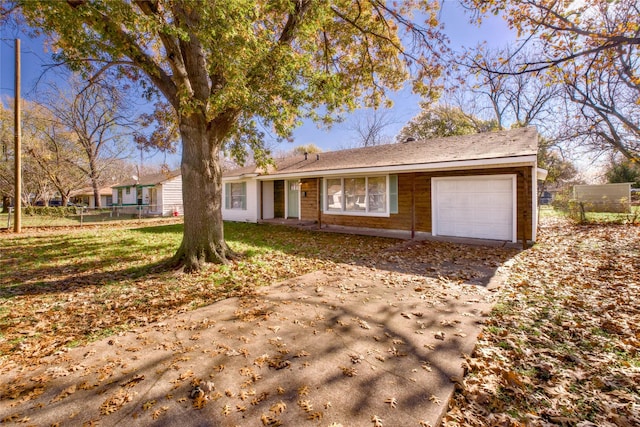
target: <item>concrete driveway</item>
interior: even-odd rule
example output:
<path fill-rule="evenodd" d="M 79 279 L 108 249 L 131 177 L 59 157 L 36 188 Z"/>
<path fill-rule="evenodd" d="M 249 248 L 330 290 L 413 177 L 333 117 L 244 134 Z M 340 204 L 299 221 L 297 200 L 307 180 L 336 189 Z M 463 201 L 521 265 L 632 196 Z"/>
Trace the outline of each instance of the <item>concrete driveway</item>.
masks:
<path fill-rule="evenodd" d="M 389 252 L 374 266 L 339 265 L 333 270 L 315 272 L 189 312 L 166 321 L 57 354 L 42 365 L 4 373 L 0 417 L 8 425 L 195 426 L 438 426 L 457 379 L 462 376 L 462 355 L 472 351 L 484 317 L 494 302 L 494 292 L 507 268 L 503 265 L 516 251 L 499 248 L 475 247 L 437 242 L 405 242 Z"/>

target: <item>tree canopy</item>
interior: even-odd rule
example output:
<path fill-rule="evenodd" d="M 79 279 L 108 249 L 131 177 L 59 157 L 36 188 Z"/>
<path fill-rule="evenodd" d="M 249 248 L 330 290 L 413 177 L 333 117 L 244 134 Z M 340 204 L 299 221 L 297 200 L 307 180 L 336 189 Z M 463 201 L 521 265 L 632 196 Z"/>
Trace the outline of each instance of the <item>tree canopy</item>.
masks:
<path fill-rule="evenodd" d="M 633 183 L 633 187 L 640 188 L 640 166 L 636 163 L 630 161 L 626 159 L 622 161 L 613 159 L 611 162 L 605 173 L 605 177 L 609 183 Z"/>
<path fill-rule="evenodd" d="M 615 150 L 630 159 L 638 159 L 640 155 L 640 56 L 640 6 L 636 0 L 541 1 L 531 0 L 516 2 L 504 0 L 463 0 L 466 6 L 481 14 L 486 13 L 502 14 L 512 28 L 517 30 L 522 42 L 519 48 L 499 58 L 501 64 L 510 64 L 509 70 L 505 70 L 492 64 L 485 64 L 484 69 L 492 73 L 517 75 L 533 73 L 543 78 L 547 87 L 556 86 L 564 88 L 565 96 L 572 104 L 568 106 L 568 117 L 572 120 L 565 132 L 566 137 L 572 137 L 595 149 Z M 533 45 L 528 55 L 518 57 L 518 53 L 525 44 Z"/>
<path fill-rule="evenodd" d="M 421 111 L 402 128 L 396 138 L 399 141 L 404 141 L 408 138 L 423 139 L 461 135 L 473 134 L 497 129 L 497 122 L 484 120 L 478 118 L 465 112 L 461 108 L 442 105 L 432 106 L 428 104 L 423 104 Z"/>
<path fill-rule="evenodd" d="M 388 3 L 380 0 L 283 0 L 279 1 L 229 0 L 223 3 L 182 0 L 71 0 L 56 2 L 37 2 L 18 0 L 21 11 L 30 25 L 51 36 L 59 60 L 78 70 L 83 70 L 89 78 L 115 72 L 118 77 L 127 77 L 161 93 L 174 110 L 182 140 L 182 170 L 185 222 L 183 242 L 175 257 L 188 270 L 197 270 L 206 262 L 224 262 L 230 252 L 224 241 L 221 212 L 221 172 L 219 152 L 224 147 L 241 159 L 248 146 L 258 162 L 269 155 L 261 144 L 264 126 L 285 138 L 303 117 L 329 121 L 336 114 L 360 105 L 375 106 L 382 104 L 388 91 L 400 89 L 405 81 L 411 80 L 414 90 L 427 97 L 433 96 L 437 87 L 434 83 L 440 72 L 439 58 L 444 49 L 437 19 L 437 5 L 425 0 Z M 421 24 L 411 18 L 414 10 L 419 10 L 425 21 Z"/>

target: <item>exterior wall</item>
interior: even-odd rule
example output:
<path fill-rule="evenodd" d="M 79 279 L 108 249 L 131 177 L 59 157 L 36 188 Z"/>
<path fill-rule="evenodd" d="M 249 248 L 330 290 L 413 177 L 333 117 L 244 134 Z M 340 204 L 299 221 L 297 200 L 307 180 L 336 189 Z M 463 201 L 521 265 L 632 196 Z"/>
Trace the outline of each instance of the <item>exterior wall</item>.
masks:
<path fill-rule="evenodd" d="M 92 208 L 96 207 L 94 195 L 90 193 L 77 195 L 72 198 L 74 200 L 78 203 L 82 203 L 87 205 L 87 207 Z M 115 194 L 117 194 L 117 190 L 113 192 L 114 196 L 102 194 L 100 195 L 101 205 L 102 208 L 110 207 L 112 203 L 114 203 L 113 199 L 115 198 Z"/>
<path fill-rule="evenodd" d="M 274 199 L 274 181 L 262 181 L 262 219 L 271 219 L 275 218 Z"/>
<path fill-rule="evenodd" d="M 183 207 L 182 180 L 181 174 L 176 177 L 166 181 L 160 185 L 156 186 L 157 188 L 158 205 L 162 207 L 162 216 L 171 216 L 175 210 L 182 216 L 184 212 Z"/>
<path fill-rule="evenodd" d="M 343 226 L 387 229 L 400 230 L 411 230 L 412 220 L 413 217 L 411 208 L 412 204 L 413 179 L 416 174 L 398 174 L 398 214 L 391 214 L 387 217 L 353 216 L 342 214 L 336 216 L 322 211 L 321 220 L 322 224 Z M 429 222 L 429 229 L 425 226 L 419 227 L 416 225 L 415 231 L 430 231 L 430 183 L 425 174 L 425 179 L 415 181 L 416 184 L 423 184 L 421 185 L 416 185 L 416 213 L 424 213 L 428 212 Z M 428 215 L 415 215 L 416 220 L 424 217 Z M 423 208 L 428 206 L 428 211 Z"/>
<path fill-rule="evenodd" d="M 484 175 L 517 174 L 517 239 L 521 240 L 525 231 L 527 240 L 531 239 L 535 213 L 533 212 L 532 197 L 533 191 L 531 166 L 520 168 L 497 168 L 455 171 L 426 172 L 398 174 L 398 214 L 392 214 L 387 217 L 379 217 L 340 215 L 332 215 L 322 211 L 320 219 L 323 225 L 331 225 L 401 230 L 432 233 L 431 177 L 442 177 Z M 308 197 L 302 199 L 302 220 L 317 220 L 317 196 L 309 196 L 311 194 L 317 194 L 317 185 L 315 179 L 302 180 L 308 185 L 307 193 Z"/>
<path fill-rule="evenodd" d="M 308 179 L 302 179 L 300 189 L 300 219 L 304 221 L 319 221 L 319 199 L 318 184 L 319 179 L 315 178 L 310 178 Z"/>
<path fill-rule="evenodd" d="M 260 197 L 259 190 L 260 186 L 258 181 L 254 179 L 246 179 L 232 182 L 246 182 L 246 209 L 226 209 L 225 204 L 225 200 L 226 196 L 225 191 L 225 187 L 223 184 L 222 205 L 222 212 L 223 220 L 228 221 L 251 222 L 258 222 L 259 216 L 259 203 Z M 225 181 L 229 183 L 233 181 Z"/>
<path fill-rule="evenodd" d="M 113 188 L 112 192 L 113 202 L 114 205 L 137 205 L 136 190 L 135 186 L 129 187 L 121 187 L 122 191 L 123 201 L 117 199 L 118 188 Z M 130 194 L 126 194 L 127 192 L 127 188 L 129 188 Z"/>

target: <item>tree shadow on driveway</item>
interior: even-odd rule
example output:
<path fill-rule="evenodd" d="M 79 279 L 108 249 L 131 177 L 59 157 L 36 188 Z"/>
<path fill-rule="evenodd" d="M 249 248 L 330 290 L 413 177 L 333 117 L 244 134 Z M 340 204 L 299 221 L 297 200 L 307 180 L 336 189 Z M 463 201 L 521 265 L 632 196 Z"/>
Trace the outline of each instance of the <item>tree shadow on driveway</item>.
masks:
<path fill-rule="evenodd" d="M 283 425 L 314 426 L 320 424 L 371 425 L 375 416 L 386 426 L 435 425 L 445 410 L 453 385 L 451 378 L 462 374 L 462 354 L 471 352 L 478 329 L 494 295 L 483 287 L 359 266 L 342 266 L 332 271 L 321 271 L 297 277 L 240 298 L 232 298 L 52 357 L 48 363 L 4 377 L 13 384 L 23 384 L 26 391 L 39 384 L 40 394 L 18 393 L 19 399 L 0 405 L 0 418 L 29 413 L 30 423 L 48 425 L 70 419 L 78 425 L 99 421 L 100 425 L 165 426 Z"/>

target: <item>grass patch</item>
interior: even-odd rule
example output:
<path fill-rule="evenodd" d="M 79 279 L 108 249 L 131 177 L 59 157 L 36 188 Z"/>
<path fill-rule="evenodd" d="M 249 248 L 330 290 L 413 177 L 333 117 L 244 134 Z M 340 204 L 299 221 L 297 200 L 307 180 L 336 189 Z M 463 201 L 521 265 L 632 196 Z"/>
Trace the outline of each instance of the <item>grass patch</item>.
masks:
<path fill-rule="evenodd" d="M 305 231 L 287 227 L 261 224 L 225 223 L 225 237 L 230 248 L 240 256 L 228 265 L 211 265 L 198 274 L 179 274 L 164 267 L 182 241 L 182 224 L 156 225 L 139 228 L 105 227 L 80 229 L 76 228 L 36 234 L 0 235 L 0 357 L 17 360 L 41 357 L 52 353 L 61 347 L 80 345 L 125 330 L 170 316 L 180 311 L 200 307 L 230 296 L 251 292 L 254 288 L 323 268 L 331 268 L 338 262 L 352 262 L 367 258 L 372 259 L 398 241 L 393 239 Z M 25 332 L 31 335 L 28 340 L 23 339 Z"/>
<path fill-rule="evenodd" d="M 640 205 L 632 205 L 629 213 L 590 212 L 585 212 L 584 221 L 580 216 L 578 212 L 560 210 L 546 205 L 539 208 L 539 215 L 540 219 L 557 218 L 568 219 L 577 222 L 588 224 L 636 224 L 640 223 Z"/>

